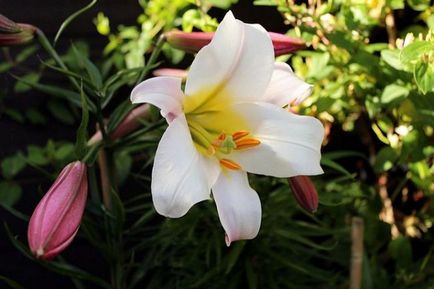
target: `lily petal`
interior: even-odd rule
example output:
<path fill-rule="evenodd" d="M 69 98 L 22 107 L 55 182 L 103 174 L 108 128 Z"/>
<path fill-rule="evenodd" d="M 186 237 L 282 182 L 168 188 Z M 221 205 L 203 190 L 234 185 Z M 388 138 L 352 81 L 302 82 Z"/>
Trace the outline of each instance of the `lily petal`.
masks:
<path fill-rule="evenodd" d="M 264 101 L 277 105 L 281 107 L 292 103 L 297 104 L 301 103 L 304 99 L 310 95 L 312 91 L 312 85 L 305 82 L 296 75 L 288 64 L 281 62 L 276 62 L 274 68 L 273 74 L 268 87 L 264 95 L 263 100 Z"/>
<path fill-rule="evenodd" d="M 259 230 L 261 222 L 261 205 L 260 200 L 256 192 L 250 187 L 248 182 L 247 173 L 240 171 L 223 171 L 218 178 L 216 183 L 212 188 L 213 196 L 216 203 L 219 217 L 226 234 L 225 240 L 228 247 L 233 241 L 240 240 L 251 239 L 255 238 Z"/>
<path fill-rule="evenodd" d="M 151 189 L 154 206 L 159 214 L 169 217 L 175 218 L 183 216 L 193 205 L 199 202 L 210 198 L 210 189 L 217 178 L 218 172 L 218 164 L 206 158 L 199 153 L 195 147 L 189 132 L 185 116 L 182 114 L 172 121 L 162 137 L 159 144 L 156 152 L 152 174 L 152 180 Z"/>
<path fill-rule="evenodd" d="M 245 150 L 235 151 L 231 153 L 230 158 L 241 165 L 242 169 L 252 173 L 280 177 L 289 177 L 297 175 L 314 175 L 323 173 L 320 164 L 320 150 L 324 133 L 324 129 L 320 121 L 312 117 L 304 116 L 299 116 L 274 105 L 266 103 L 245 103 L 234 106 L 236 110 L 246 118 L 250 126 L 251 132 L 253 136 L 261 141 L 261 144 L 253 148 Z"/>
<path fill-rule="evenodd" d="M 145 80 L 134 88 L 131 94 L 131 99 L 132 103 L 149 103 L 161 109 L 161 115 L 166 118 L 169 123 L 179 115 L 182 113 L 182 105 L 181 103 L 184 96 L 181 87 L 182 79 L 175 77 L 160 77 L 156 77 Z"/>
<path fill-rule="evenodd" d="M 272 42 L 267 32 L 259 25 L 246 24 L 234 18 L 233 14 L 229 11 L 219 26 L 211 43 L 200 50 L 193 62 L 189 71 L 185 89 L 186 98 L 200 95 L 203 100 L 211 98 L 216 99 L 229 95 L 235 98 L 239 101 L 251 101 L 260 100 L 267 87 L 272 75 L 274 59 L 274 54 Z M 200 100 L 197 105 L 201 105 Z"/>

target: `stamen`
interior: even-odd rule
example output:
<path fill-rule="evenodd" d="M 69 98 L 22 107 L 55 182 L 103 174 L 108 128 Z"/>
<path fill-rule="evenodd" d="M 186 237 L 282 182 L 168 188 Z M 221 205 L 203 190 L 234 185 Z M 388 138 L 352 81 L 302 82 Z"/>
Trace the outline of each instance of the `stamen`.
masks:
<path fill-rule="evenodd" d="M 209 155 L 215 155 L 216 151 L 215 147 L 212 145 L 208 147 L 207 152 Z"/>
<path fill-rule="evenodd" d="M 222 144 L 226 138 L 226 133 L 223 132 L 217 137 L 218 138 L 212 141 L 212 146 L 213 144 L 214 148 L 219 148 Z"/>
<path fill-rule="evenodd" d="M 206 150 L 210 145 L 210 138 L 208 132 L 198 125 L 197 126 L 194 122 L 190 122 L 189 125 L 190 132 L 194 141 L 199 145 L 205 148 Z"/>
<path fill-rule="evenodd" d="M 241 166 L 235 162 L 231 160 L 227 159 L 221 159 L 220 162 L 221 165 L 229 169 L 234 170 L 241 170 Z"/>
<path fill-rule="evenodd" d="M 258 145 L 261 143 L 260 140 L 259 140 L 255 138 L 243 138 L 236 141 L 235 142 L 236 146 L 235 150 L 245 149 L 257 146 Z"/>
<path fill-rule="evenodd" d="M 244 137 L 250 134 L 248 133 L 250 132 L 242 130 L 240 131 L 234 132 L 232 135 L 233 140 L 235 141 Z"/>

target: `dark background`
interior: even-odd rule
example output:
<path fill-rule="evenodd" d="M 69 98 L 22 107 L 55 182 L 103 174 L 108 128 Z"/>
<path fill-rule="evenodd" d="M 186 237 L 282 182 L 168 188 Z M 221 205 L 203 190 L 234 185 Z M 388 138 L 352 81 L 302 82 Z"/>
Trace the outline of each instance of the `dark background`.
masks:
<path fill-rule="evenodd" d="M 93 19 L 100 10 L 109 17 L 112 31 L 120 24 L 129 25 L 135 25 L 137 16 L 143 11 L 136 0 L 100 0 L 92 9 L 79 17 L 65 30 L 57 48 L 62 53 L 71 42 L 82 40 L 87 41 L 91 49 L 92 58 L 98 59 L 107 42 L 106 38 L 98 34 L 93 23 Z M 91 1 L 72 1 L 46 0 L 42 1 L 16 0 L 0 0 L 0 13 L 19 23 L 30 23 L 40 28 L 46 34 L 49 39 L 53 39 L 61 23 L 71 14 Z M 2 223 L 0 229 L 0 275 L 17 281 L 26 289 L 74 288 L 69 278 L 52 273 L 36 263 L 26 258 L 13 247 L 6 234 Z M 9 119 L 0 113 L 0 160 L 20 150 L 24 150 L 28 144 L 45 145 L 48 139 L 73 141 L 76 126 L 67 127 L 53 119 L 48 119 L 47 125 L 36 126 L 27 124 L 21 124 Z M 236 17 L 246 22 L 262 24 L 268 31 L 284 32 L 288 29 L 284 26 L 281 17 L 274 7 L 254 7 L 252 1 L 242 0 L 231 8 Z M 31 170 L 26 170 L 18 177 L 26 181 L 20 182 L 23 189 L 23 196 L 16 208 L 29 216 L 42 195 L 50 186 L 50 181 Z M 83 241 L 76 239 L 63 255 L 72 263 L 80 267 L 103 276 L 107 274 L 103 260 Z M 4 104 L 8 107 L 18 109 L 44 106 L 47 96 L 33 90 L 19 95 L 7 95 Z M 0 218 L 3 223 L 7 223 L 18 240 L 26 243 L 27 223 L 17 219 L 0 207 Z M 0 88 L 12 93 L 14 81 L 10 75 L 3 73 L 0 77 Z M 226 11 L 213 9 L 210 14 L 221 20 Z M 34 57 L 27 63 L 30 67 L 39 65 L 39 60 Z M 46 57 L 43 51 L 39 49 L 38 56 L 42 58 Z M 0 282 L 0 289 L 9 288 L 5 283 Z M 0 62 L 4 61 L 0 55 Z"/>

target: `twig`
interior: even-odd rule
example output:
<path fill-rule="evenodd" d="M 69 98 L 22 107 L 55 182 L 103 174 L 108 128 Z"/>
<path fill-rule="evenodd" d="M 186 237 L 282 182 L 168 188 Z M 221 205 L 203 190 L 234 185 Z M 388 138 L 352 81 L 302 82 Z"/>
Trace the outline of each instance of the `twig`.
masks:
<path fill-rule="evenodd" d="M 363 248 L 364 230 L 364 222 L 362 218 L 358 217 L 352 217 L 352 225 L 351 236 L 352 240 L 350 272 L 350 289 L 361 289 L 362 274 L 363 252 L 364 246 Z"/>
<path fill-rule="evenodd" d="M 392 9 L 388 9 L 388 11 L 385 17 L 385 23 L 388 36 L 389 47 L 394 48 L 396 47 L 397 31 L 395 23 L 395 19 L 394 17 L 393 10 Z"/>
<path fill-rule="evenodd" d="M 111 209 L 111 196 L 110 194 L 111 190 L 111 186 L 109 173 L 108 169 L 107 156 L 104 148 L 101 148 L 99 152 L 98 153 L 98 163 L 100 171 L 100 176 L 102 193 L 103 203 L 106 208 L 110 211 Z"/>

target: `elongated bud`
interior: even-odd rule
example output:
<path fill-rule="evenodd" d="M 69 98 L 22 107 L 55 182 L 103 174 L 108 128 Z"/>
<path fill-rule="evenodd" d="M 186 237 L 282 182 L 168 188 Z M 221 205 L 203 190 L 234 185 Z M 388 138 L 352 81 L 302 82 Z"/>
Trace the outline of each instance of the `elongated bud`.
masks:
<path fill-rule="evenodd" d="M 300 175 L 301 176 L 289 177 L 288 181 L 290 185 L 294 196 L 299 205 L 306 210 L 313 213 L 317 210 L 318 206 L 318 194 L 315 187 L 313 183 L 309 177 Z"/>
<path fill-rule="evenodd" d="M 109 137 L 112 141 L 126 135 L 131 132 L 137 129 L 140 125 L 142 120 L 148 115 L 149 111 L 149 104 L 145 104 L 139 106 L 131 111 L 120 123 L 110 134 Z M 94 144 L 102 140 L 102 134 L 99 129 L 91 138 L 88 142 L 88 146 Z"/>
<path fill-rule="evenodd" d="M 214 32 L 193 32 L 171 31 L 166 33 L 165 34 L 166 40 L 172 47 L 191 53 L 196 53 L 203 47 L 210 43 L 214 35 Z M 268 33 L 272 41 L 274 49 L 275 56 L 278 56 L 291 53 L 304 48 L 305 44 L 302 40 L 295 38 L 289 37 L 283 34 L 271 32 Z"/>
<path fill-rule="evenodd" d="M 88 187 L 87 180 L 87 170 L 86 166 L 83 162 L 77 161 L 67 165 L 61 172 L 52 186 L 39 203 L 32 215 L 29 223 L 28 232 L 28 241 L 31 252 L 38 258 L 46 260 L 52 259 L 66 248 L 72 241 L 78 231 L 81 221 L 86 203 Z"/>
<path fill-rule="evenodd" d="M 157 69 L 152 72 L 154 76 L 168 76 L 181 78 L 184 80 L 186 79 L 188 74 L 187 70 L 182 69 L 170 68 L 161 68 Z"/>
<path fill-rule="evenodd" d="M 16 23 L 4 16 L 0 14 L 0 46 L 20 45 L 28 42 L 33 39 L 34 35 L 36 31 L 36 27 L 29 24 L 24 24 Z"/>

